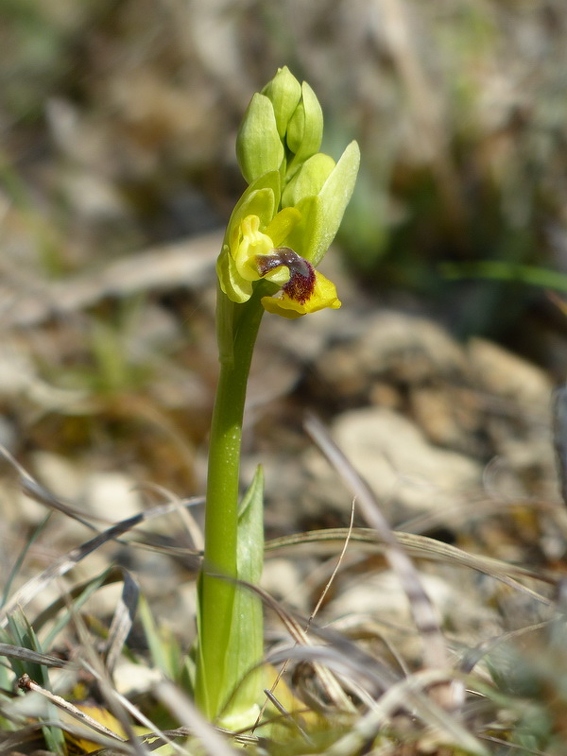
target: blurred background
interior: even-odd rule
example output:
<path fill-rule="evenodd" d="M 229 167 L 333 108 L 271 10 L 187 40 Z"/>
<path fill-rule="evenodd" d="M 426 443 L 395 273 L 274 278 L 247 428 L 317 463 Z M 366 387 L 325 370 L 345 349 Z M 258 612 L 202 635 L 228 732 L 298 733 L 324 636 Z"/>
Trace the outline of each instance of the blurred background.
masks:
<path fill-rule="evenodd" d="M 50 0 L 1 0 L 0 125 L 2 132 L 2 257 L 30 269 L 38 266 L 56 276 L 152 245 L 222 227 L 242 186 L 234 156 L 235 130 L 250 96 L 284 64 L 311 83 L 326 112 L 326 150 L 337 157 L 347 141 L 359 139 L 364 162 L 357 191 L 339 238 L 349 268 L 372 296 L 399 289 L 425 296 L 460 335 L 480 332 L 528 344 L 528 323 L 517 320 L 528 310 L 548 321 L 556 310 L 537 289 L 491 280 L 448 282 L 446 263 L 454 263 L 451 273 L 466 276 L 470 261 L 503 261 L 505 278 L 514 278 L 507 265 L 528 264 L 565 272 L 566 268 L 567 9 L 561 0 L 281 0 Z M 538 337 L 532 350 L 543 349 Z"/>
<path fill-rule="evenodd" d="M 113 448 L 124 433 L 129 461 L 141 460 L 146 442 L 158 480 L 187 482 L 188 456 L 159 451 L 153 438 L 124 428 L 135 416 L 160 426 L 174 444 L 205 438 L 216 371 L 212 324 L 212 288 L 202 272 L 166 275 L 157 300 L 149 283 L 127 286 L 137 267 L 160 280 L 160 250 L 170 250 L 183 268 L 200 255 L 188 241 L 212 238 L 210 263 L 218 248 L 218 237 L 243 186 L 234 155 L 235 132 L 249 99 L 283 64 L 310 83 L 322 102 L 326 119 L 324 150 L 337 158 L 350 139 L 359 140 L 363 158 L 360 179 L 337 242 L 348 279 L 370 307 L 406 307 L 435 318 L 458 339 L 485 335 L 537 362 L 561 380 L 567 367 L 564 305 L 538 283 L 538 271 L 546 271 L 562 287 L 567 267 L 567 7 L 562 0 L 103 0 L 0 0 L 0 245 L 0 277 L 4 331 L 2 393 L 5 424 L 0 438 L 36 448 Z M 104 412 L 107 432 L 83 419 Z"/>
<path fill-rule="evenodd" d="M 550 407 L 553 386 L 567 377 L 567 0 L 0 0 L 0 590 L 5 594 L 93 534 L 52 507 L 64 501 L 104 525 L 177 497 L 203 494 L 207 440 L 217 375 L 214 264 L 227 220 L 244 186 L 235 158 L 235 134 L 249 100 L 284 64 L 313 87 L 326 114 L 324 151 L 338 158 L 347 143 L 357 138 L 363 155 L 358 184 L 332 253 L 325 259 L 344 306 L 292 322 L 266 315 L 255 354 L 246 421 L 243 484 L 260 461 L 266 470 L 267 537 L 349 523 L 352 498 L 313 448 L 302 427 L 306 407 L 321 416 L 346 454 L 367 478 L 392 525 L 519 564 L 565 571 L 567 528 L 556 470 Z M 162 552 L 189 543 L 186 522 L 174 515 L 146 524 L 152 551 L 112 542 L 92 555 L 72 573 L 86 579 L 115 562 L 134 570 L 158 616 L 170 618 L 181 638 L 192 632 L 195 563 Z M 542 618 L 526 597 L 465 575 L 448 561 L 435 595 L 453 638 L 461 632 L 466 647 Z M 329 573 L 294 555 L 267 563 L 264 583 L 274 596 L 293 600 L 306 615 L 318 600 Z M 374 612 L 381 623 L 402 595 L 377 583 L 339 611 Z M 556 723 L 564 752 L 563 683 L 544 676 L 534 688 L 538 702 L 552 700 L 540 732 Z M 24 494 L 5 449 L 57 498 Z M 361 582 L 355 551 L 354 572 L 341 566 L 345 589 Z M 509 690 L 527 690 L 515 663 Z M 54 583 L 39 603 L 62 595 Z M 405 617 L 394 622 L 397 649 Z M 533 737 L 521 747 L 547 749 Z M 539 663 L 543 656 L 535 645 L 527 652 Z M 565 466 L 567 439 L 559 443 Z M 548 669 L 564 671 L 553 657 Z"/>

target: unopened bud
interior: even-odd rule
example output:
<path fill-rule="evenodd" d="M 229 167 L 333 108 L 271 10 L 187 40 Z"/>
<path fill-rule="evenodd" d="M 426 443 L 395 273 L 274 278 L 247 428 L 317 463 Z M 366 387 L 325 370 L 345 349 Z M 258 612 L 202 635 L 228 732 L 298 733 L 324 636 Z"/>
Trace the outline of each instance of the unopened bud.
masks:
<path fill-rule="evenodd" d="M 278 70 L 274 77 L 261 92 L 272 102 L 279 136 L 283 139 L 287 130 L 288 124 L 298 105 L 302 95 L 302 91 L 300 83 L 291 73 L 286 66 Z"/>
<path fill-rule="evenodd" d="M 279 170 L 284 158 L 284 148 L 277 128 L 276 119 L 272 103 L 265 95 L 256 93 L 253 97 L 246 112 L 237 136 L 236 149 L 238 162 L 242 173 L 247 182 L 251 183 L 270 171 Z"/>
<path fill-rule="evenodd" d="M 323 113 L 316 95 L 307 83 L 303 81 L 302 88 L 302 98 L 289 122 L 286 134 L 286 139 L 289 149 L 295 155 L 294 162 L 299 164 L 318 152 L 321 145 L 323 130 Z"/>

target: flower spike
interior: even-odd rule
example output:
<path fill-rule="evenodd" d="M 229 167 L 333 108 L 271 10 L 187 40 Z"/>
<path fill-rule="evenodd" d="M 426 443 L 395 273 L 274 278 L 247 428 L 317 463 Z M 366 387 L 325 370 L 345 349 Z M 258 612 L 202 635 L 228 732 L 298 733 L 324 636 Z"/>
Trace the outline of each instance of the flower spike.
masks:
<path fill-rule="evenodd" d="M 312 89 L 295 78 L 287 68 L 282 68 L 264 89 L 252 97 L 237 138 L 237 157 L 243 176 L 249 184 L 231 214 L 216 267 L 218 281 L 216 322 L 220 369 L 210 435 L 206 493 L 204 555 L 199 579 L 195 684 L 195 702 L 211 721 L 232 730 L 252 729 L 259 716 L 265 681 L 262 606 L 259 596 L 242 587 L 259 582 L 263 561 L 263 476 L 260 468 L 239 507 L 241 442 L 247 384 L 255 343 L 264 311 L 292 319 L 326 308 L 337 309 L 341 304 L 334 284 L 315 269 L 335 236 L 354 187 L 359 163 L 358 145 L 350 144 L 337 162 L 319 151 L 323 132 L 323 111 Z"/>
<path fill-rule="evenodd" d="M 323 130 L 322 110 L 315 94 L 306 82 L 301 83 L 284 66 L 261 92 L 254 95 L 244 117 L 237 139 L 237 155 L 243 175 L 250 184 L 232 215 L 217 266 L 221 290 L 232 302 L 243 304 L 251 298 L 257 282 L 263 278 L 280 287 L 279 293 L 261 299 L 265 310 L 288 318 L 297 317 L 326 307 L 337 308 L 340 304 L 334 285 L 315 270 L 336 234 L 355 184 L 360 158 L 358 147 L 354 142 L 349 145 L 337 163 L 329 155 L 319 152 Z M 310 270 L 309 276 L 300 272 Z"/>

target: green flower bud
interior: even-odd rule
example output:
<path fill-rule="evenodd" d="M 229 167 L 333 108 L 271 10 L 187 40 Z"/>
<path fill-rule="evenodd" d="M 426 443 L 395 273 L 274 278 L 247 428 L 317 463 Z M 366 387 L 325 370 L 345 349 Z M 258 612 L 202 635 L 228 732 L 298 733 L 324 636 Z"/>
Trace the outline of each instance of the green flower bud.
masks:
<path fill-rule="evenodd" d="M 264 88 L 261 92 L 272 102 L 279 136 L 283 139 L 287 130 L 288 124 L 298 105 L 302 95 L 302 91 L 300 83 L 291 73 L 287 67 L 279 69 L 275 76 Z"/>
<path fill-rule="evenodd" d="M 321 145 L 323 130 L 323 113 L 316 95 L 307 83 L 303 81 L 302 88 L 302 98 L 289 122 L 286 134 L 287 146 L 295 156 L 293 163 L 297 165 L 318 152 Z"/>
<path fill-rule="evenodd" d="M 256 93 L 253 97 L 245 114 L 237 136 L 236 149 L 238 162 L 242 173 L 247 182 L 251 183 L 269 171 L 279 170 L 284 158 L 284 148 L 278 130 L 273 106 L 271 101 L 265 95 Z"/>
<path fill-rule="evenodd" d="M 282 196 L 282 206 L 294 206 L 305 197 L 318 195 L 326 181 L 332 172 L 335 166 L 335 162 L 330 156 L 323 153 L 317 153 L 304 162 L 287 185 Z"/>

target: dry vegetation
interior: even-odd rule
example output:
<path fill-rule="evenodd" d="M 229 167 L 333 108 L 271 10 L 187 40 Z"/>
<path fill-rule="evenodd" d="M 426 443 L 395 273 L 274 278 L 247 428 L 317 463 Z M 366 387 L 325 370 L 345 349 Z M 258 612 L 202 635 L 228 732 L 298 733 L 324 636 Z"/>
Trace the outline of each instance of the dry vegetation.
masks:
<path fill-rule="evenodd" d="M 567 749 L 565 560 L 567 520 L 555 477 L 548 407 L 551 386 L 565 372 L 565 306 L 534 284 L 542 267 L 552 271 L 546 285 L 565 291 L 567 167 L 567 11 L 563 0 L 282 0 L 273 3 L 250 0 L 1 0 L 0 5 L 1 246 L 0 441 L 3 451 L 0 484 L 0 753 L 142 753 L 168 742 L 162 752 L 225 755 L 243 745 L 255 754 L 381 755 L 564 754 Z M 246 475 L 257 461 L 266 463 L 268 492 L 266 569 L 267 663 L 285 672 L 264 713 L 276 725 L 225 737 L 201 719 L 188 697 L 200 532 L 206 439 L 216 374 L 213 265 L 223 224 L 242 188 L 234 156 L 235 130 L 249 97 L 284 63 L 311 83 L 325 107 L 329 151 L 355 137 L 362 144 L 363 172 L 342 232 L 344 310 L 286 332 L 267 322 L 251 389 Z M 371 407 L 375 423 L 390 421 L 391 448 L 379 453 L 396 486 L 373 497 L 311 422 L 310 430 L 347 484 L 339 484 L 300 425 L 307 407 L 340 429 Z M 538 368 L 478 339 L 465 347 L 452 338 L 488 334 L 540 364 Z M 445 490 L 440 470 L 464 469 L 472 482 L 459 494 Z M 430 455 L 404 461 L 409 442 Z M 451 327 L 452 336 L 426 321 L 424 313 Z M 560 453 L 564 434 L 561 405 L 556 413 Z M 351 496 L 356 495 L 355 528 L 348 528 Z M 403 488 L 417 469 L 421 481 Z"/>

